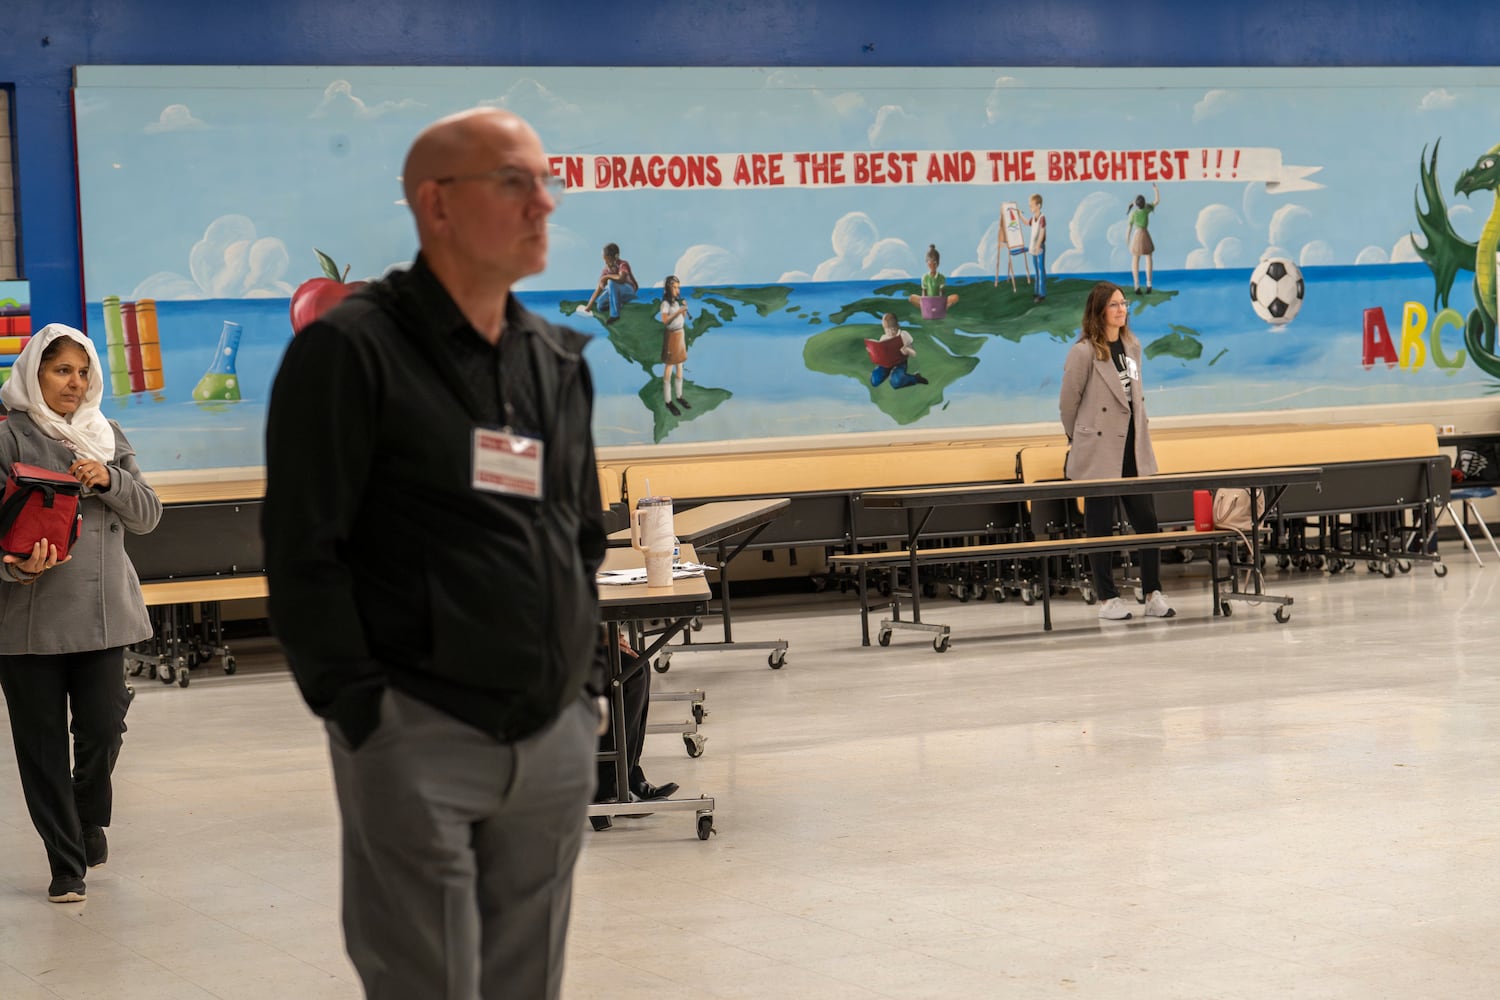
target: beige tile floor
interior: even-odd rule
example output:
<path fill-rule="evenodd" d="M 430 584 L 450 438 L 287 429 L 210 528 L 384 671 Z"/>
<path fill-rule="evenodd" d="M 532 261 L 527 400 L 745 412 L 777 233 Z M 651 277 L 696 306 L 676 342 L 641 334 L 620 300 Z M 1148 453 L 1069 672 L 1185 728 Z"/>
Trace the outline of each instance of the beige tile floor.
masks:
<path fill-rule="evenodd" d="M 658 685 L 708 689 L 707 753 L 691 761 L 672 735 L 647 741 L 648 776 L 717 797 L 717 835 L 699 843 L 687 814 L 665 814 L 587 835 L 578 873 L 565 996 L 572 998 L 1436 998 L 1500 997 L 1500 571 L 1450 549 L 1450 575 L 1272 574 L 1272 586 L 1297 598 L 1291 623 L 1278 626 L 1263 607 L 1213 621 L 1196 567 L 1167 568 L 1179 619 L 1100 625 L 1076 599 L 1058 603 L 1056 632 L 1040 633 L 1040 609 L 939 600 L 928 610 L 957 629 L 951 650 L 939 656 L 920 637 L 898 635 L 890 648 L 859 649 L 852 601 L 837 595 L 743 601 L 738 636 L 792 641 L 787 668 L 772 672 L 757 652 L 677 657 Z M 360 996 L 336 926 L 337 826 L 323 741 L 268 643 L 244 642 L 235 678 L 200 669 L 188 690 L 141 680 L 119 771 L 111 864 L 90 876 L 87 905 L 48 905 L 45 860 L 23 809 L 8 738 L 0 751 L 0 998 L 298 1000 Z"/>

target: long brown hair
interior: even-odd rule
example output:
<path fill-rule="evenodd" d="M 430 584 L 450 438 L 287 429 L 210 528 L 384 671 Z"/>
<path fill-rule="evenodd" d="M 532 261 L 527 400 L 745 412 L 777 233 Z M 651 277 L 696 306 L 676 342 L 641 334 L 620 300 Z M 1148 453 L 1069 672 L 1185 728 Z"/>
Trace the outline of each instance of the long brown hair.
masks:
<path fill-rule="evenodd" d="M 1116 291 L 1124 294 L 1121 288 L 1108 281 L 1098 281 L 1092 289 L 1086 301 L 1079 340 L 1088 342 L 1093 346 L 1097 361 L 1110 358 L 1110 351 L 1105 320 L 1109 302 Z M 1121 339 L 1128 348 L 1139 344 L 1129 326 L 1129 312 L 1127 308 L 1126 320 L 1121 330 Z"/>

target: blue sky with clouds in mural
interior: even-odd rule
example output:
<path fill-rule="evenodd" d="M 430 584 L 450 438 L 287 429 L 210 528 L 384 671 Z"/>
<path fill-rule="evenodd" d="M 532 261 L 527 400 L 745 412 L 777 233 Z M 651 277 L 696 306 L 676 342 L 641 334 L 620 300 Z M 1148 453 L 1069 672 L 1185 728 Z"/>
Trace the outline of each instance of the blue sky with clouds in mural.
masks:
<path fill-rule="evenodd" d="M 415 242 L 399 189 L 400 162 L 414 133 L 439 115 L 476 105 L 508 106 L 534 122 L 551 153 L 582 156 L 820 151 L 1257 149 L 1278 151 L 1283 164 L 1316 171 L 1276 192 L 1260 180 L 1209 179 L 1197 171 L 1161 182 L 1161 203 L 1152 220 L 1157 269 L 1251 266 L 1270 249 L 1308 266 L 1416 260 L 1410 244 L 1418 157 L 1423 146 L 1444 137 L 1442 167 L 1457 171 L 1500 140 L 1494 74 L 1476 70 L 654 69 L 87 68 L 81 68 L 77 101 L 89 295 L 184 297 L 284 296 L 316 270 L 314 246 L 367 277 L 409 260 Z M 1127 272 L 1126 205 L 1137 194 L 1151 195 L 1145 180 L 1051 180 L 1039 169 L 1036 180 L 997 184 L 573 192 L 553 218 L 551 266 L 530 288 L 581 288 L 593 284 L 602 242 L 618 241 L 648 285 L 675 271 L 687 284 L 870 279 L 920 274 L 926 245 L 937 244 L 950 277 L 993 272 L 999 203 L 1043 193 L 1050 225 L 1049 265 L 1053 273 Z M 1456 231 L 1473 239 L 1489 206 L 1457 196 L 1449 200 Z"/>

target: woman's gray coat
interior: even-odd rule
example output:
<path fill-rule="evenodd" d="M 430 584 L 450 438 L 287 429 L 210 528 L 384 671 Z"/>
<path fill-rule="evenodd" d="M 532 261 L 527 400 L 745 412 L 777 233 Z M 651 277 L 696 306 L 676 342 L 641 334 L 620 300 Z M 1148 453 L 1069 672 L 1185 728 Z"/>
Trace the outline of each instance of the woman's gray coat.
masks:
<path fill-rule="evenodd" d="M 132 644 L 151 637 L 152 631 L 137 575 L 124 549 L 124 532 L 147 533 L 155 528 L 161 516 L 161 500 L 143 480 L 132 449 L 119 426 L 111 421 L 116 443 L 115 455 L 107 464 L 112 484 L 103 493 L 88 492 L 79 500 L 82 523 L 70 560 L 44 572 L 32 585 L 22 585 L 0 568 L 0 655 L 42 655 L 97 650 Z M 0 423 L 0 478 L 16 461 L 65 472 L 76 457 L 65 445 L 44 435 L 24 412 L 16 412 Z"/>
<path fill-rule="evenodd" d="M 1064 474 L 1070 480 L 1118 478 L 1122 475 L 1125 442 L 1131 419 L 1131 409 L 1112 359 L 1097 360 L 1091 342 L 1079 341 L 1070 348 L 1065 361 L 1059 403 L 1062 425 L 1071 445 Z M 1126 356 L 1133 360 L 1136 374 L 1132 381 L 1131 395 L 1134 405 L 1136 466 L 1139 476 L 1155 475 L 1157 467 L 1151 442 L 1141 376 L 1141 353 L 1139 342 L 1132 339 L 1126 346 Z"/>

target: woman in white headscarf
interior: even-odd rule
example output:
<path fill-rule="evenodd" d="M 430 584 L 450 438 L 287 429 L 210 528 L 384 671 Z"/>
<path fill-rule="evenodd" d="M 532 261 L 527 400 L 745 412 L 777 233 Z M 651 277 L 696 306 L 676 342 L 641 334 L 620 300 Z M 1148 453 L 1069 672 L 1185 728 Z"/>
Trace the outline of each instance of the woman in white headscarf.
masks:
<path fill-rule="evenodd" d="M 10 415 L 0 425 L 0 477 L 18 461 L 73 475 L 82 485 L 80 531 L 66 558 L 59 560 L 55 540 L 39 541 L 28 554 L 6 553 L 0 561 L 0 684 L 5 696 L 25 800 L 51 865 L 50 901 L 81 902 L 85 897 L 84 868 L 103 864 L 109 853 L 104 831 L 112 816 L 111 774 L 121 746 L 128 695 L 123 676 L 123 647 L 150 638 L 152 630 L 137 576 L 124 548 L 124 532 L 151 532 L 161 516 L 160 500 L 142 478 L 132 449 L 119 426 L 102 415 L 103 376 L 93 344 L 77 329 L 50 323 L 33 336 L 17 358 L 0 396 Z"/>

